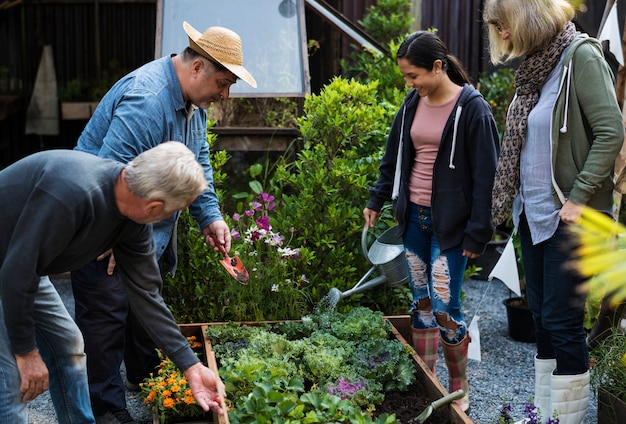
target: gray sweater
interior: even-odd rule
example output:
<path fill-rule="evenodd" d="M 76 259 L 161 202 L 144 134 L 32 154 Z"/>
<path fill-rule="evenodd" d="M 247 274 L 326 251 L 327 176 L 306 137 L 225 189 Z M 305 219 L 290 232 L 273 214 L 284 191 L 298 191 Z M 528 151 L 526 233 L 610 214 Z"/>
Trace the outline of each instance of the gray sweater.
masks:
<path fill-rule="evenodd" d="M 112 247 L 118 268 L 122 275 L 130 302 L 140 321 L 157 345 L 183 370 L 198 362 L 160 295 L 162 281 L 156 258 L 151 226 L 136 223 L 121 215 L 114 198 L 114 184 L 124 164 L 78 151 L 54 150 L 34 154 L 0 171 L 0 262 L 0 298 L 3 302 L 4 318 L 13 352 L 19 355 L 35 349 L 34 294 L 37 288 L 40 276 L 69 271 L 80 267 Z"/>

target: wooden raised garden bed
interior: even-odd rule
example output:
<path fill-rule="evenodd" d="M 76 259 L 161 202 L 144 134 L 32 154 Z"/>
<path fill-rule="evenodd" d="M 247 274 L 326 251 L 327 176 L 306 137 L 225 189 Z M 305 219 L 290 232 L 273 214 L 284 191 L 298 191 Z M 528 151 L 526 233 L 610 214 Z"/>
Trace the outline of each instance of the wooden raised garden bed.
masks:
<path fill-rule="evenodd" d="M 417 355 L 413 355 L 413 359 L 415 363 L 418 384 L 423 387 L 425 393 L 429 400 L 427 404 L 422 407 L 413 404 L 415 418 L 422 410 L 429 403 L 448 394 L 448 392 L 438 380 L 434 377 L 421 358 Z M 206 335 L 207 326 L 218 325 L 222 323 L 201 323 L 199 324 L 181 324 L 180 327 L 183 334 L 188 337 L 193 335 L 199 340 L 203 340 L 208 365 L 214 372 L 218 373 L 218 368 L 211 347 L 211 342 Z M 406 345 L 408 344 L 407 339 L 410 339 L 410 328 L 411 320 L 409 315 L 402 315 L 400 316 L 391 316 L 385 317 L 392 325 L 392 333 L 400 342 Z M 438 411 L 443 409 L 449 415 L 451 423 L 458 424 L 472 424 L 471 420 L 460 408 L 453 404 L 449 404 L 441 407 Z M 212 414 L 212 416 L 203 421 L 193 421 L 193 423 L 212 424 L 229 424 L 227 415 Z M 251 322 L 243 324 L 249 325 L 272 324 L 277 322 Z M 154 416 L 154 424 L 159 424 L 158 417 Z M 433 414 L 432 418 L 434 423 L 435 417 Z"/>

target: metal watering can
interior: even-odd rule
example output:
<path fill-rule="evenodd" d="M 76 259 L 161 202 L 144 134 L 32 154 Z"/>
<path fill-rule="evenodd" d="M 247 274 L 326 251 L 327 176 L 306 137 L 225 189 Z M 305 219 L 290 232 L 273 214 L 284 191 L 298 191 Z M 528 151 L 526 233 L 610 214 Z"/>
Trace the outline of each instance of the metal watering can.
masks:
<path fill-rule="evenodd" d="M 332 288 L 328 294 L 331 305 L 335 305 L 342 299 L 353 294 L 359 293 L 368 289 L 385 283 L 389 286 L 395 287 L 406 283 L 409 279 L 409 271 L 405 256 L 403 242 L 402 238 L 395 235 L 397 229 L 397 225 L 390 228 L 383 232 L 368 250 L 367 243 L 368 226 L 365 225 L 362 232 L 361 242 L 363 253 L 368 262 L 373 265 L 365 275 L 358 281 L 356 285 L 347 291 L 343 292 L 336 288 Z M 380 275 L 368 281 L 366 281 L 376 270 Z"/>

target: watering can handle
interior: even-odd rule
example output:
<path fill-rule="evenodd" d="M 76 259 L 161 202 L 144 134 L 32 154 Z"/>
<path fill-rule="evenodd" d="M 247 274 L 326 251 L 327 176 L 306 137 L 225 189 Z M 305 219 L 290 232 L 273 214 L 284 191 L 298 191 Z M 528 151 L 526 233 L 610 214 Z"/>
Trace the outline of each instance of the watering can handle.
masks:
<path fill-rule="evenodd" d="M 368 231 L 369 227 L 366 223 L 363 228 L 361 240 L 361 245 L 363 253 L 363 254 L 368 262 L 368 263 L 372 264 L 372 263 L 369 258 L 368 252 L 367 239 Z"/>

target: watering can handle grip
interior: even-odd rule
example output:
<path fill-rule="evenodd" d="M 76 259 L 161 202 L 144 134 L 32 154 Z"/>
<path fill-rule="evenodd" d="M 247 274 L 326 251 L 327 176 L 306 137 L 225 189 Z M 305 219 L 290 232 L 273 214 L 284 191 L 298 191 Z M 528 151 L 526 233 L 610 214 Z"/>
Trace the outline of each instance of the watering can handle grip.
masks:
<path fill-rule="evenodd" d="M 372 263 L 369 258 L 368 252 L 367 239 L 368 231 L 369 227 L 366 223 L 363 228 L 361 240 L 361 245 L 363 253 L 363 254 L 368 262 L 368 263 L 372 264 Z"/>

